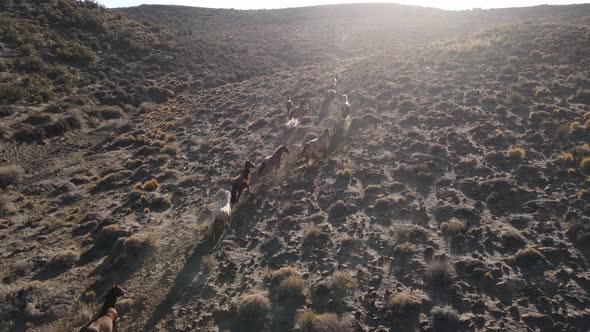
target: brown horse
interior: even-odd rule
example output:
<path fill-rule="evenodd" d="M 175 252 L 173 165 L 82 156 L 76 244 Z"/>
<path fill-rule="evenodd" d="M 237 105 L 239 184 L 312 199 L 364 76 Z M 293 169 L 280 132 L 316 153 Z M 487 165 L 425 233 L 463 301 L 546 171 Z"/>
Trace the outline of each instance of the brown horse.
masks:
<path fill-rule="evenodd" d="M 257 171 L 257 175 L 261 177 L 268 175 L 273 172 L 275 176 L 280 167 L 281 157 L 283 153 L 289 153 L 288 149 L 285 145 L 281 145 L 271 156 L 267 157 L 261 162 L 260 166 Z"/>
<path fill-rule="evenodd" d="M 250 169 L 256 166 L 249 160 L 245 163 L 242 173 L 234 179 L 232 184 L 231 199 L 231 204 L 237 203 L 244 189 L 246 189 L 249 193 L 250 181 Z"/>
<path fill-rule="evenodd" d="M 105 296 L 105 302 L 98 314 L 94 316 L 92 320 L 83 327 L 79 332 L 110 332 L 117 331 L 117 327 L 116 325 L 118 317 L 116 307 L 117 298 L 125 295 L 126 291 L 118 285 L 113 285 L 113 287 L 109 290 Z"/>

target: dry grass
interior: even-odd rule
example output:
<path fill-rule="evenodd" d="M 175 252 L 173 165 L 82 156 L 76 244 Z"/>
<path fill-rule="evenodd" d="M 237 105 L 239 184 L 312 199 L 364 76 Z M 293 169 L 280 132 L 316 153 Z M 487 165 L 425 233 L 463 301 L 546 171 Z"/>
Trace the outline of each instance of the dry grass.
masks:
<path fill-rule="evenodd" d="M 308 309 L 305 309 L 298 312 L 295 318 L 296 325 L 299 329 L 300 331 L 305 332 L 311 332 L 313 327 L 313 320 L 315 319 L 316 315 L 312 310 Z"/>
<path fill-rule="evenodd" d="M 436 331 L 459 331 L 459 315 L 456 310 L 449 306 L 442 307 L 436 306 L 431 310 L 433 330 Z"/>
<path fill-rule="evenodd" d="M 425 278 L 428 284 L 434 287 L 442 287 L 450 285 L 453 281 L 455 277 L 455 272 L 453 266 L 449 262 L 445 261 L 434 260 L 427 267 L 425 273 Z"/>
<path fill-rule="evenodd" d="M 514 160 L 521 160 L 525 158 L 525 153 L 524 149 L 518 147 L 514 147 L 516 148 L 509 149 L 507 153 L 508 157 Z"/>
<path fill-rule="evenodd" d="M 567 163 L 573 163 L 574 161 L 574 157 L 572 153 L 563 153 L 559 158 L 559 160 L 563 161 Z"/>
<path fill-rule="evenodd" d="M 348 181 L 352 178 L 352 173 L 351 169 L 347 166 L 345 166 L 342 170 L 338 171 L 337 176 L 337 177 L 339 180 Z"/>
<path fill-rule="evenodd" d="M 589 170 L 590 168 L 590 157 L 586 157 L 581 161 L 580 166 L 585 170 Z"/>
<path fill-rule="evenodd" d="M 352 274 L 346 271 L 338 271 L 333 275 L 332 279 L 332 283 L 334 290 L 344 295 L 352 293 L 357 287 L 357 283 L 355 279 Z"/>
<path fill-rule="evenodd" d="M 252 294 L 246 295 L 242 297 L 238 306 L 237 314 L 241 321 L 246 322 L 256 327 L 263 327 L 267 321 L 271 306 L 270 302 L 266 296 L 257 292 L 256 294 Z"/>
<path fill-rule="evenodd" d="M 416 296 L 410 291 L 405 290 L 407 291 L 403 291 L 391 294 L 391 295 L 387 300 L 387 305 L 390 310 L 396 313 L 406 314 L 418 311 L 422 302 L 420 298 Z"/>
<path fill-rule="evenodd" d="M 66 270 L 74 266 L 80 257 L 80 253 L 77 251 L 71 249 L 67 249 L 59 252 L 51 258 L 48 264 L 49 268 L 60 270 Z"/>
<path fill-rule="evenodd" d="M 313 318 L 311 332 L 353 332 L 352 323 L 349 318 L 342 318 L 337 315 L 333 313 L 326 313 L 317 315 Z"/>
<path fill-rule="evenodd" d="M 20 184 L 24 175 L 24 171 L 20 166 L 16 165 L 6 166 L 0 167 L 0 188 L 7 188 L 8 186 Z"/>
<path fill-rule="evenodd" d="M 294 300 L 301 299 L 305 298 L 306 285 L 303 279 L 298 275 L 292 275 L 281 281 L 279 285 L 272 292 L 272 298 L 276 301 Z"/>
<path fill-rule="evenodd" d="M 544 261 L 544 257 L 535 247 L 531 246 L 527 246 L 526 248 L 520 249 L 513 255 L 512 259 L 517 265 L 525 267 L 529 267 L 534 265 L 537 263 Z"/>
<path fill-rule="evenodd" d="M 218 264 L 219 264 L 215 257 L 211 256 L 204 256 L 201 260 L 201 268 L 204 273 L 208 275 L 209 275 L 216 271 Z"/>
<path fill-rule="evenodd" d="M 159 186 L 159 184 L 157 180 L 156 179 L 152 179 L 143 183 L 142 186 L 143 190 L 148 191 L 155 191 Z"/>
<path fill-rule="evenodd" d="M 449 236 L 451 237 L 459 234 L 465 232 L 466 228 L 466 224 L 462 221 L 456 220 L 451 220 L 447 222 L 443 222 L 441 225 L 441 230 L 444 235 Z"/>

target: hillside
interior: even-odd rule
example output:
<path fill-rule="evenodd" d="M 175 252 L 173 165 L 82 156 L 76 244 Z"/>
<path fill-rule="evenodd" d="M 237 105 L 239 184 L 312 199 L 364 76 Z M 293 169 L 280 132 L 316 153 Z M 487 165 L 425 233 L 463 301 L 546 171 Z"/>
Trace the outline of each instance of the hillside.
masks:
<path fill-rule="evenodd" d="M 590 180 L 590 11 L 590 5 L 557 6 L 458 12 L 385 4 L 323 6 L 280 10 L 244 11 L 149 5 L 108 11 L 89 1 L 4 1 L 0 6 L 0 220 L 0 331 L 72 331 L 83 325 L 102 304 L 102 296 L 116 282 L 128 291 L 118 302 L 119 331 L 467 331 L 496 330 L 585 331 L 590 329 Z M 264 180 L 254 175 L 251 191 L 232 207 L 231 225 L 225 231 L 208 223 L 222 189 L 228 190 L 248 159 L 257 165 L 284 143 L 289 149 L 275 178 Z M 299 160 L 303 144 L 326 129 L 330 129 L 329 154 L 308 163 Z M 285 103 L 289 94 L 296 103 L 305 98 L 310 111 L 296 126 L 287 123 Z M 341 117 L 342 93 L 350 96 L 351 116 Z M 335 101 L 328 94 L 333 76 L 338 78 Z"/>

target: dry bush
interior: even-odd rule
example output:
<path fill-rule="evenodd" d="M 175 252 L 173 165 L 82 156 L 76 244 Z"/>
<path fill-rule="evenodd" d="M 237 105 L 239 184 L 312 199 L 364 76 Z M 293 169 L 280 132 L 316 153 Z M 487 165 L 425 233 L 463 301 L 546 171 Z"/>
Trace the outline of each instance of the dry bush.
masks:
<path fill-rule="evenodd" d="M 66 270 L 74 266 L 80 257 L 80 252 L 69 249 L 65 250 L 59 252 L 51 258 L 51 259 L 47 264 L 47 268 L 61 271 Z"/>
<path fill-rule="evenodd" d="M 585 157 L 581 162 L 580 166 L 585 170 L 589 170 L 590 168 L 590 157 Z"/>
<path fill-rule="evenodd" d="M 407 291 L 403 291 L 391 294 L 387 300 L 387 305 L 390 310 L 395 313 L 402 314 L 406 314 L 415 313 L 419 311 L 422 301 L 422 299 L 414 294 L 413 292 L 405 290 Z"/>
<path fill-rule="evenodd" d="M 241 321 L 246 323 L 250 326 L 254 328 L 263 328 L 266 324 L 271 307 L 270 302 L 266 296 L 262 294 L 258 293 L 259 294 L 251 294 L 243 296 L 240 301 L 237 312 L 238 317 Z"/>
<path fill-rule="evenodd" d="M 24 173 L 23 169 L 19 166 L 15 165 L 6 166 L 0 167 L 0 188 L 5 188 L 11 185 L 17 185 L 21 183 Z"/>
<path fill-rule="evenodd" d="M 159 186 L 159 184 L 157 180 L 156 179 L 152 179 L 143 183 L 142 186 L 143 190 L 148 191 L 155 191 Z"/>
<path fill-rule="evenodd" d="M 284 267 L 282 267 L 277 270 L 272 272 L 270 275 L 272 283 L 276 284 L 277 285 L 281 283 L 281 282 L 289 277 L 299 275 L 298 271 L 295 268 L 288 266 Z"/>
<path fill-rule="evenodd" d="M 151 255 L 154 251 L 156 247 L 157 243 L 156 236 L 150 233 L 144 233 L 142 234 L 134 234 L 127 238 L 124 238 L 121 242 L 121 249 L 127 258 L 131 259 L 130 263 L 137 263 L 142 261 Z"/>
<path fill-rule="evenodd" d="M 573 243 L 578 246 L 585 250 L 590 249 L 590 222 L 586 219 L 581 219 L 571 223 L 568 228 L 566 233 Z"/>
<path fill-rule="evenodd" d="M 460 233 L 461 233 L 465 232 L 466 228 L 466 226 L 464 222 L 457 220 L 451 220 L 447 222 L 443 222 L 441 225 L 441 230 L 444 235 L 452 237 Z"/>
<path fill-rule="evenodd" d="M 449 262 L 445 261 L 437 260 L 433 260 L 427 267 L 425 273 L 425 279 L 430 286 L 437 287 L 442 287 L 450 285 L 453 281 L 455 277 L 455 272 L 453 266 Z"/>
<path fill-rule="evenodd" d="M 449 306 L 439 307 L 441 306 L 435 306 L 431 311 L 432 319 L 433 331 L 459 331 L 459 315 L 456 310 Z"/>
<path fill-rule="evenodd" d="M 352 177 L 352 173 L 351 169 L 347 166 L 346 165 L 343 169 L 343 170 L 338 171 L 337 175 L 337 179 L 339 180 L 349 182 Z"/>
<path fill-rule="evenodd" d="M 507 153 L 508 157 L 514 160 L 521 160 L 525 158 L 525 151 L 521 148 L 517 147 L 515 148 L 509 149 Z"/>
<path fill-rule="evenodd" d="M 0 193 L 0 217 L 5 217 L 11 215 L 16 212 L 16 209 L 14 205 L 8 198 L 8 197 Z"/>
<path fill-rule="evenodd" d="M 559 158 L 559 160 L 563 161 L 567 163 L 573 163 L 574 161 L 574 157 L 572 153 L 563 153 Z"/>
<path fill-rule="evenodd" d="M 334 274 L 332 278 L 332 282 L 333 290 L 338 293 L 342 296 L 352 293 L 356 289 L 357 285 L 356 281 L 353 276 L 349 272 L 343 271 L 339 271 Z"/>
<path fill-rule="evenodd" d="M 283 301 L 300 301 L 305 299 L 305 294 L 306 286 L 304 280 L 298 275 L 292 275 L 281 281 L 277 287 L 273 288 L 271 292 L 271 296 L 273 300 L 278 302 Z"/>
<path fill-rule="evenodd" d="M 353 332 L 352 320 L 348 317 L 339 317 L 333 313 L 326 313 L 317 315 L 313 318 L 311 332 Z"/>
<path fill-rule="evenodd" d="M 527 246 L 526 248 L 520 249 L 513 255 L 512 259 L 517 265 L 525 267 L 529 267 L 534 265 L 545 260 L 545 258 L 537 249 L 532 246 Z"/>
<path fill-rule="evenodd" d="M 208 275 L 213 273 L 216 269 L 218 265 L 218 261 L 212 256 L 204 256 L 201 260 L 201 269 L 204 273 Z"/>
<path fill-rule="evenodd" d="M 196 184 L 198 179 L 198 177 L 195 173 L 195 175 L 191 175 L 183 177 L 178 183 L 177 185 L 180 187 L 188 187 L 192 186 Z"/>
<path fill-rule="evenodd" d="M 318 237 L 322 232 L 320 228 L 314 225 L 308 225 L 310 226 L 306 226 L 304 230 L 304 241 L 307 241 L 312 240 Z"/>
<path fill-rule="evenodd" d="M 298 327 L 299 331 L 306 332 L 311 332 L 312 330 L 313 325 L 313 321 L 316 316 L 316 315 L 312 310 L 308 309 L 305 309 L 298 312 L 295 318 L 296 326 Z"/>
<path fill-rule="evenodd" d="M 172 145 L 166 144 L 161 150 L 160 152 L 167 155 L 171 156 L 175 156 L 178 154 L 179 150 L 178 148 Z"/>

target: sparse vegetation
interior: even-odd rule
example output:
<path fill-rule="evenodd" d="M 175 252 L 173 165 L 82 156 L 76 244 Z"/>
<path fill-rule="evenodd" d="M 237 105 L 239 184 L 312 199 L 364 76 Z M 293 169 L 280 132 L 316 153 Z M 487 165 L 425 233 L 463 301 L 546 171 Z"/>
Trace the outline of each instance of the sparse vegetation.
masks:
<path fill-rule="evenodd" d="M 23 169 L 15 164 L 10 166 L 0 167 L 0 189 L 6 188 L 9 186 L 19 185 L 22 180 L 24 173 Z"/>
<path fill-rule="evenodd" d="M 454 269 L 452 265 L 446 261 L 435 260 L 427 266 L 425 273 L 425 278 L 429 285 L 436 288 L 440 287 L 444 287 L 449 285 L 453 282 L 455 277 L 455 273 Z"/>
<path fill-rule="evenodd" d="M 418 311 L 422 303 L 421 299 L 412 292 L 410 291 L 403 291 L 399 292 L 396 292 L 390 295 L 387 301 L 388 308 L 395 313 L 400 314 L 409 314 L 414 313 Z"/>
<path fill-rule="evenodd" d="M 450 220 L 450 221 L 442 223 L 441 226 L 441 231 L 446 235 L 451 237 L 456 235 L 465 231 L 466 227 L 465 223 L 463 221 L 455 220 Z"/>
<path fill-rule="evenodd" d="M 524 149 L 516 147 L 509 150 L 508 151 L 508 157 L 514 160 L 521 160 L 525 158 L 525 153 Z"/>
<path fill-rule="evenodd" d="M 271 306 L 269 301 L 265 295 L 257 293 L 258 294 L 250 294 L 245 296 L 241 298 L 237 311 L 239 319 L 248 325 L 254 328 L 261 328 L 265 326 L 267 321 Z"/>
<path fill-rule="evenodd" d="M 147 181 L 142 184 L 142 189 L 146 191 L 155 191 L 159 186 L 159 184 L 157 180 L 156 179 L 152 179 Z"/>

